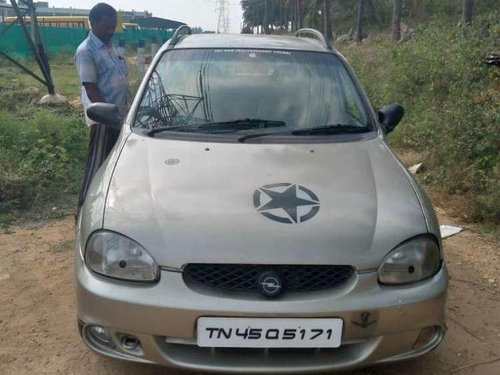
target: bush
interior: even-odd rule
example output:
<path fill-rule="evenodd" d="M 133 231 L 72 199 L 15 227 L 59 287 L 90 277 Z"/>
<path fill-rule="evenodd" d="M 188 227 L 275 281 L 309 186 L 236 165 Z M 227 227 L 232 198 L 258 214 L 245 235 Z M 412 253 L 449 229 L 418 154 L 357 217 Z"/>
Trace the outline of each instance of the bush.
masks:
<path fill-rule="evenodd" d="M 19 112 L 0 112 L 0 148 L 2 152 L 0 156 L 0 208 L 5 210 L 37 208 L 48 202 L 54 202 L 78 192 L 82 167 L 86 158 L 87 136 L 87 130 L 80 116 L 75 113 L 61 116 L 61 109 L 41 108 L 27 105 L 21 116 Z M 70 111 L 66 108 L 64 112 Z"/>
<path fill-rule="evenodd" d="M 361 46 L 351 45 L 342 49 L 358 74 L 375 108 L 393 102 L 399 102 L 405 107 L 406 115 L 401 124 L 388 139 L 395 146 L 418 151 L 424 155 L 427 171 L 423 176 L 427 185 L 451 194 L 463 194 L 470 199 L 469 215 L 477 221 L 488 220 L 500 223 L 500 177 L 499 173 L 500 137 L 499 69 L 485 64 L 484 57 L 493 52 L 495 40 L 500 36 L 500 27 L 494 22 L 498 17 L 494 15 L 489 19 L 475 20 L 476 29 L 445 25 L 433 22 L 418 29 L 416 37 L 408 42 L 395 44 L 382 38 L 374 39 Z"/>

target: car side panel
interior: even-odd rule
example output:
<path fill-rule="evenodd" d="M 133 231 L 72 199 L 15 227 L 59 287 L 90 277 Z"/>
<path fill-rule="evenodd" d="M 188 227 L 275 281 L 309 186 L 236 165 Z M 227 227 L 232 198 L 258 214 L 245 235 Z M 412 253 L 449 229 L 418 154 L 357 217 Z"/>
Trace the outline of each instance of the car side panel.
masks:
<path fill-rule="evenodd" d="M 80 251 L 80 255 L 83 259 L 84 246 L 91 233 L 103 227 L 103 221 L 105 210 L 105 204 L 109 186 L 115 166 L 125 143 L 131 133 L 124 127 L 113 149 L 106 159 L 96 172 L 88 189 L 84 203 L 80 209 L 76 227 L 76 233 L 77 247 Z"/>

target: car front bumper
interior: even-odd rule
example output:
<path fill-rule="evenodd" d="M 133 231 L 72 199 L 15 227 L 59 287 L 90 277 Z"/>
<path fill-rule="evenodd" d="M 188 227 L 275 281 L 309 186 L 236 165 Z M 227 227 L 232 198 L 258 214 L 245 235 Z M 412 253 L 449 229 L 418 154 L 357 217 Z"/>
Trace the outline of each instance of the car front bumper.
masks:
<path fill-rule="evenodd" d="M 278 372 L 282 373 L 331 371 L 411 358 L 424 354 L 438 346 L 445 333 L 445 305 L 448 276 L 445 266 L 431 279 L 409 286 L 389 287 L 378 285 L 376 272 L 358 273 L 345 285 L 331 291 L 305 295 L 285 296 L 276 300 L 234 297 L 191 290 L 184 282 L 181 273 L 163 270 L 160 281 L 153 285 L 139 285 L 110 280 L 93 274 L 77 254 L 75 264 L 79 322 L 83 340 L 94 350 L 108 356 L 134 361 L 205 371 L 230 372 Z M 312 318 L 325 317 L 340 318 L 344 321 L 341 347 L 333 349 L 265 349 L 204 348 L 196 346 L 196 329 L 197 319 L 204 316 L 223 317 Z M 91 325 L 103 326 L 110 332 L 112 347 L 100 344 L 89 332 Z M 140 346 L 131 350 L 124 349 L 122 339 L 131 335 L 140 341 Z"/>

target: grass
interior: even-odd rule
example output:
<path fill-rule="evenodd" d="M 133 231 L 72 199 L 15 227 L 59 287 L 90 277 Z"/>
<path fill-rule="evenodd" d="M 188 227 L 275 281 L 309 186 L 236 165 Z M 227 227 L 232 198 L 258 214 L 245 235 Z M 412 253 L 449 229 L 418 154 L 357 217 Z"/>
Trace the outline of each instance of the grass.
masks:
<path fill-rule="evenodd" d="M 50 58 L 52 75 L 57 93 L 65 96 L 68 100 L 66 104 L 50 107 L 37 105 L 38 100 L 46 93 L 46 88 L 27 74 L 0 58 L 0 150 L 0 228 L 8 226 L 12 222 L 18 220 L 56 218 L 73 213 L 75 208 L 88 146 L 88 129 L 84 121 L 83 113 L 79 98 L 80 87 L 72 56 L 64 53 Z M 137 87 L 137 73 L 129 60 L 130 79 L 133 89 Z M 38 68 L 34 62 L 22 62 L 38 74 Z"/>
<path fill-rule="evenodd" d="M 54 252 L 67 252 L 71 251 L 74 247 L 74 240 L 69 240 L 61 242 L 60 242 L 53 245 L 49 248 L 49 251 Z"/>
<path fill-rule="evenodd" d="M 394 148 L 414 153 L 414 162 L 424 162 L 425 170 L 416 177 L 435 195 L 446 196 L 456 203 L 454 210 L 464 221 L 500 224 L 500 73 L 498 68 L 485 64 L 484 58 L 495 51 L 495 44 L 500 36 L 500 27 L 497 13 L 488 17 L 476 20 L 472 28 L 433 22 L 417 29 L 417 36 L 405 43 L 393 43 L 383 36 L 372 38 L 360 45 L 353 44 L 340 47 L 353 66 L 364 86 L 375 108 L 394 102 L 399 102 L 405 107 L 406 113 L 402 122 L 388 138 Z"/>
<path fill-rule="evenodd" d="M 70 103 L 55 107 L 38 106 L 37 102 L 46 92 L 45 87 L 15 67 L 4 64 L 0 66 L 0 147 L 2 151 L 0 155 L 0 226 L 5 226 L 13 220 L 28 213 L 38 218 L 60 216 L 65 210 L 72 211 L 77 194 L 88 141 L 87 129 L 84 123 L 81 109 L 77 103 L 78 81 L 70 58 L 64 57 L 52 64 L 52 70 L 57 92 L 68 97 Z M 55 206 L 59 207 L 55 210 L 51 210 Z M 34 69 L 34 64 L 28 64 Z"/>
<path fill-rule="evenodd" d="M 416 176 L 431 192 L 439 204 L 453 207 L 453 211 L 464 221 L 483 223 L 485 230 L 498 227 L 500 220 L 500 142 L 500 70 L 484 64 L 484 57 L 495 51 L 500 32 L 498 12 L 482 19 L 477 17 L 472 28 L 433 22 L 418 27 L 416 37 L 404 43 L 391 43 L 385 35 L 372 36 L 360 45 L 352 44 L 340 46 L 361 80 L 375 108 L 394 102 L 400 102 L 407 111 L 402 122 L 389 137 L 391 145 L 409 156 L 413 162 L 424 162 L 425 170 Z M 73 212 L 86 154 L 88 135 L 79 100 L 79 85 L 71 55 L 60 55 L 51 59 L 52 72 L 57 92 L 68 97 L 68 104 L 55 107 L 41 107 L 35 103 L 45 92 L 45 88 L 26 74 L 0 60 L 0 176 L 0 227 L 29 215 L 35 218 L 52 218 Z M 129 64 L 133 87 L 137 87 L 134 67 Z"/>

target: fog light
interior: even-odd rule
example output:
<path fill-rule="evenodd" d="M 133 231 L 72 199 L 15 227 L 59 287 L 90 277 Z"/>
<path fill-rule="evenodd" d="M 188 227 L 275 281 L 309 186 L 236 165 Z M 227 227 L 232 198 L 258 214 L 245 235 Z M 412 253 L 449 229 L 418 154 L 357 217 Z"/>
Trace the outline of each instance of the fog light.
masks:
<path fill-rule="evenodd" d="M 108 332 L 104 327 L 100 326 L 92 326 L 90 329 L 92 335 L 100 341 L 108 343 L 111 341 L 110 336 Z"/>
<path fill-rule="evenodd" d="M 414 349 L 418 349 L 425 346 L 426 345 L 433 340 L 436 335 L 438 331 L 438 327 L 432 326 L 434 327 L 427 327 L 422 329 L 412 348 Z"/>
<path fill-rule="evenodd" d="M 128 351 L 134 351 L 138 349 L 140 345 L 139 341 L 136 337 L 128 335 L 123 335 L 121 338 L 120 343 L 123 349 L 127 350 Z"/>
<path fill-rule="evenodd" d="M 95 325 L 89 327 L 88 332 L 89 332 L 89 336 L 98 343 L 102 344 L 109 347 L 113 347 L 110 334 L 107 329 L 101 326 Z"/>

